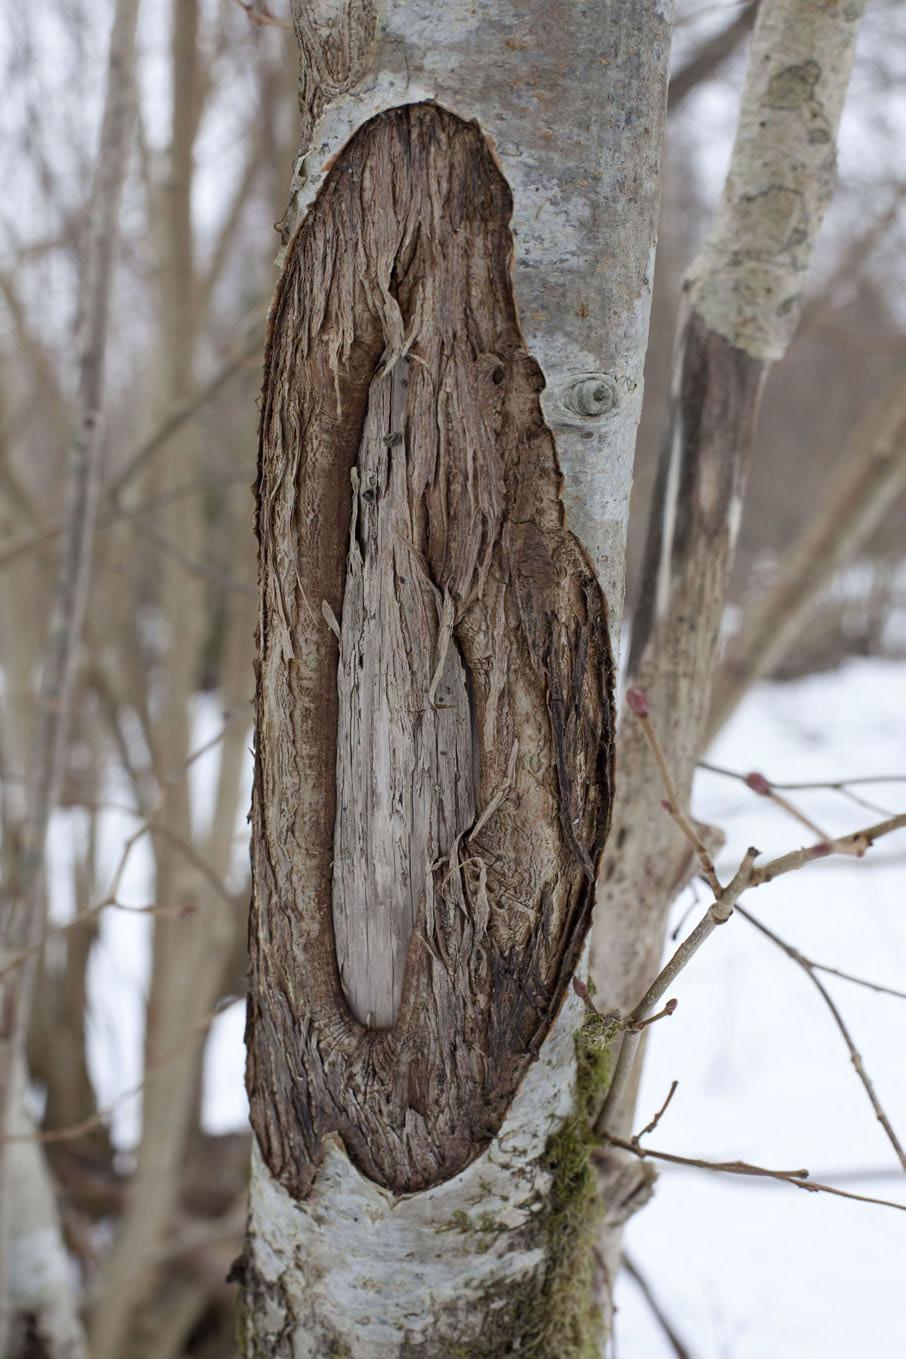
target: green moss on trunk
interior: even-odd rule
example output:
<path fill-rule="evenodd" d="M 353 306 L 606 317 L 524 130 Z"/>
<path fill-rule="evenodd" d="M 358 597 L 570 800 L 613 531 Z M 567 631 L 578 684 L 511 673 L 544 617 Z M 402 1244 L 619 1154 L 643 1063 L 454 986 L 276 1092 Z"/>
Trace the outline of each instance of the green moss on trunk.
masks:
<path fill-rule="evenodd" d="M 469 1344 L 442 1344 L 435 1352 L 439 1359 L 579 1359 L 600 1359 L 600 1311 L 597 1301 L 595 1248 L 603 1209 L 591 1156 L 595 1140 L 590 1127 L 613 1073 L 612 1047 L 617 1028 L 603 1016 L 590 1015 L 576 1035 L 577 1069 L 576 1107 L 544 1147 L 543 1164 L 552 1176 L 552 1185 L 532 1225 L 533 1239 L 545 1245 L 546 1267 L 520 1284 L 503 1283 L 493 1296 L 470 1300 L 483 1316 L 481 1336 Z M 451 1226 L 451 1230 L 478 1232 L 486 1250 L 500 1233 L 484 1214 L 473 1219 L 462 1213 Z M 412 1349 L 413 1359 L 424 1351 Z"/>

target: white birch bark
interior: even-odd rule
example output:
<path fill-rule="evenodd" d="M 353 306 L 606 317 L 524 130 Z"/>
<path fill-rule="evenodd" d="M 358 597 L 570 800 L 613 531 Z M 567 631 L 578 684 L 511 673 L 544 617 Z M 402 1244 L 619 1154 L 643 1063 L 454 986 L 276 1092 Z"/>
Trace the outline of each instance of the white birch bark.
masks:
<path fill-rule="evenodd" d="M 531 1229 L 551 1191 L 552 1174 L 542 1165 L 546 1144 L 574 1110 L 576 1069 L 574 1038 L 583 1013 L 576 996 L 570 995 L 552 1032 L 522 1086 L 503 1127 L 487 1152 L 453 1179 L 422 1193 L 397 1197 L 367 1179 L 352 1164 L 338 1139 L 329 1141 L 322 1170 L 308 1199 L 299 1203 L 274 1181 L 256 1148 L 253 1153 L 248 1244 L 256 1273 L 270 1286 L 254 1323 L 255 1341 L 263 1353 L 302 1359 L 315 1359 L 335 1353 L 361 1359 L 387 1359 L 414 1351 L 437 1355 L 453 1352 L 451 1345 L 476 1346 L 461 1352 L 483 1354 L 481 1335 L 495 1307 L 505 1306 L 507 1290 L 515 1290 L 545 1267 L 543 1239 Z"/>
<path fill-rule="evenodd" d="M 525 343 L 545 374 L 544 410 L 557 439 L 570 524 L 596 565 L 610 608 L 613 634 L 617 637 L 623 597 L 624 544 L 651 298 L 672 2 L 664 0 L 595 4 L 452 0 L 441 7 L 427 0 L 387 4 L 375 18 L 375 41 L 364 38 L 371 4 L 332 0 L 298 5 L 300 37 L 307 58 L 344 23 L 359 39 L 360 61 L 314 125 L 310 144 L 296 162 L 293 195 L 286 224 L 289 231 L 315 199 L 333 159 L 357 128 L 382 110 L 430 99 L 468 120 L 475 119 L 490 139 L 513 195 L 514 281 Z"/>
<path fill-rule="evenodd" d="M 431 100 L 466 120 L 475 119 L 488 138 L 513 195 L 514 289 L 526 347 L 544 370 L 544 417 L 556 437 L 569 523 L 593 562 L 606 596 L 615 651 L 622 608 L 624 547 L 651 293 L 672 5 L 666 0 L 608 4 L 530 3 L 406 0 L 375 12 L 371 4 L 299 3 L 294 8 L 302 55 L 303 154 L 297 162 L 288 232 L 314 202 L 334 159 L 357 129 L 380 111 Z M 577 1116 L 576 1038 L 585 1012 L 570 992 L 491 1146 L 459 1175 L 420 1193 L 395 1197 L 355 1169 L 338 1139 L 330 1139 L 310 1195 L 298 1203 L 271 1176 L 260 1153 L 253 1158 L 248 1239 L 237 1273 L 242 1282 L 246 1354 L 386 1359 L 410 1353 L 476 1355 L 509 1352 L 495 1319 L 515 1311 L 521 1291 L 536 1294 L 556 1243 L 545 1225 L 558 1172 L 550 1164 L 551 1139 Z M 587 1354 L 566 1315 L 557 1341 L 538 1340 L 526 1354 Z M 514 1320 L 508 1344 L 519 1343 L 519 1322 Z"/>
<path fill-rule="evenodd" d="M 30 1319 L 49 1359 L 87 1359 L 87 1346 L 77 1303 L 76 1268 L 68 1255 L 59 1222 L 55 1189 L 40 1143 L 31 1139 L 36 1132 L 35 1121 L 27 1107 L 24 1074 L 20 1067 L 14 1082 L 10 1131 L 17 1139 L 6 1150 L 7 1211 L 9 1216 L 10 1258 L 8 1283 L 10 1315 Z"/>

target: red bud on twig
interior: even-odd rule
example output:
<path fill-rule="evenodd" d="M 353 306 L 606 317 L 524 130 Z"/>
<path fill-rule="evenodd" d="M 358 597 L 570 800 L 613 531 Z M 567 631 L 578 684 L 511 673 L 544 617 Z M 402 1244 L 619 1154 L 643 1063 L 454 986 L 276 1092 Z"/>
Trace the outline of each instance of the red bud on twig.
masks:
<path fill-rule="evenodd" d="M 631 711 L 638 717 L 645 717 L 649 715 L 649 707 L 647 697 L 644 691 L 639 688 L 631 688 L 626 691 L 626 701 Z"/>

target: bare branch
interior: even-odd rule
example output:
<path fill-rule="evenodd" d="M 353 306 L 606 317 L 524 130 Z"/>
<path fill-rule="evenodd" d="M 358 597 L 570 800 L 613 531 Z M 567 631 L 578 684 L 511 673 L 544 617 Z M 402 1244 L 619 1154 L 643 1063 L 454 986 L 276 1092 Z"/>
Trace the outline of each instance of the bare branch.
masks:
<path fill-rule="evenodd" d="M 0 1145 L 24 1142 L 34 1142 L 48 1144 L 75 1141 L 101 1126 L 126 1102 L 141 1092 L 154 1074 L 168 1063 L 180 1057 L 195 1041 L 199 1032 L 205 1032 L 216 1017 L 238 998 L 230 996 L 222 998 L 215 1007 L 187 1029 L 179 1043 L 146 1064 L 143 1077 L 137 1084 L 121 1092 L 105 1106 L 80 1122 L 60 1128 L 9 1134 L 0 1138 Z"/>
<path fill-rule="evenodd" d="M 678 1087 L 678 1081 L 674 1079 L 671 1084 L 669 1091 L 664 1101 L 649 1123 L 636 1136 L 634 1140 L 637 1141 L 655 1131 L 669 1106 L 675 1094 Z"/>
<path fill-rule="evenodd" d="M 887 986 L 847 972 L 829 965 L 823 964 L 810 960 L 812 966 L 816 971 L 820 971 L 878 993 L 901 999 L 906 999 L 906 992 Z"/>
<path fill-rule="evenodd" d="M 906 814 L 901 814 L 858 832 L 792 852 L 770 861 L 760 869 L 754 866 L 759 851 L 750 846 L 730 884 L 720 890 L 699 923 L 675 951 L 625 1022 L 625 1031 L 611 1084 L 595 1124 L 596 1131 L 600 1134 L 605 1131 L 613 1110 L 618 1107 L 632 1075 L 640 1039 L 640 1023 L 650 1015 L 657 1004 L 715 929 L 730 918 L 743 891 L 761 885 L 818 859 L 841 853 L 861 855 L 879 838 L 906 826 Z"/>
<path fill-rule="evenodd" d="M 624 1268 L 636 1284 L 672 1349 L 675 1359 L 692 1359 L 691 1351 L 679 1337 L 675 1329 L 663 1310 L 661 1305 L 654 1295 L 649 1284 L 629 1255 L 624 1251 L 622 1261 Z"/>
<path fill-rule="evenodd" d="M 822 1182 L 810 1179 L 808 1170 L 774 1170 L 738 1160 L 720 1162 L 674 1154 L 641 1146 L 634 1140 L 607 1135 L 605 1139 L 608 1145 L 618 1147 L 642 1159 L 650 1158 L 676 1165 L 682 1165 L 727 1174 L 775 1180 L 812 1193 L 824 1193 L 859 1202 L 883 1206 L 906 1212 L 906 1204 L 847 1191 Z"/>
<path fill-rule="evenodd" d="M 757 886 L 801 867 L 808 863 L 836 854 L 860 857 L 879 839 L 906 826 L 906 813 L 900 813 L 868 827 L 844 836 L 818 842 L 774 859 L 754 871 L 750 885 Z"/>
<path fill-rule="evenodd" d="M 819 790 L 824 789 L 841 791 L 854 786 L 878 784 L 906 784 L 906 774 L 863 775 L 830 781 L 811 781 L 779 782 L 772 779 L 768 780 L 772 789 L 779 789 L 791 791 L 802 790 Z M 747 783 L 749 776 L 736 771 L 702 760 L 697 766 L 712 773 Z"/>
<path fill-rule="evenodd" d="M 853 559 L 906 483 L 906 382 L 899 375 L 880 400 L 872 405 L 851 435 L 825 497 L 779 565 L 776 582 L 746 610 L 738 634 L 730 641 L 720 672 L 708 718 L 708 740 L 722 728 L 754 680 L 771 673 L 793 647 L 816 601 L 842 567 Z"/>
<path fill-rule="evenodd" d="M 906 1170 L 906 1154 L 878 1097 L 860 1054 L 836 1004 L 821 981 L 815 974 L 815 965 L 797 949 L 784 940 L 742 907 L 737 905 L 739 914 L 801 967 L 818 991 L 828 1008 L 849 1051 L 852 1064 L 876 1115 L 905 1172 Z"/>
<path fill-rule="evenodd" d="M 179 544 L 144 521 L 142 517 L 120 507 L 119 513 L 133 524 L 138 535 L 146 541 L 159 552 L 166 555 L 186 571 L 208 581 L 221 589 L 253 596 L 256 592 L 254 586 L 247 582 L 240 580 L 210 563 L 194 558 L 183 550 Z"/>
<path fill-rule="evenodd" d="M 721 888 L 711 856 L 694 826 L 682 808 L 663 748 L 651 719 L 647 698 L 641 689 L 629 689 L 626 695 L 627 704 L 636 717 L 653 757 L 667 796 L 662 805 L 688 840 L 700 863 L 705 878 L 714 893 L 719 894 Z"/>
<path fill-rule="evenodd" d="M 98 517 L 98 527 L 105 527 L 117 521 L 123 511 L 119 502 L 120 495 L 130 481 L 195 415 L 216 396 L 224 385 L 235 373 L 260 356 L 262 339 L 256 332 L 254 340 L 227 360 L 207 384 L 174 408 L 149 436 L 141 441 L 127 456 L 122 467 L 101 490 L 101 499 L 114 507 Z M 57 538 L 62 532 L 62 522 L 47 524 L 0 552 L 0 570 Z M 151 498 L 132 508 L 130 513 L 139 514 L 170 503 L 176 495 L 175 490 Z M 199 481 L 195 478 L 189 485 L 197 486 Z"/>
<path fill-rule="evenodd" d="M 212 400 L 231 377 L 247 365 L 260 359 L 263 343 L 262 331 L 264 318 L 261 313 L 256 312 L 250 326 L 253 338 L 229 357 L 206 384 L 177 405 L 155 430 L 128 455 L 123 465 L 105 488 L 105 495 L 115 499 L 133 478 L 161 448 L 168 444 L 173 437 L 198 411 Z"/>
<path fill-rule="evenodd" d="M 809 782 L 782 784 L 767 779 L 762 775 L 744 774 L 700 760 L 698 767 L 712 773 L 740 781 L 752 788 L 754 778 L 762 780 L 768 785 L 776 801 L 781 802 L 775 791 L 779 789 L 824 789 L 836 792 L 854 804 L 885 816 L 894 815 L 891 811 L 875 802 L 852 791 L 852 785 L 879 783 L 906 783 L 906 776 L 880 776 L 873 778 L 869 776 L 850 780 Z M 817 827 L 794 812 L 797 818 L 803 821 L 817 831 Z M 789 803 L 785 807 L 789 811 Z"/>
<path fill-rule="evenodd" d="M 771 801 L 780 809 L 818 836 L 823 840 L 827 838 L 826 833 L 815 823 L 786 798 L 775 790 L 765 776 L 758 772 L 753 771 L 745 776 L 743 780 L 748 788 L 757 794 Z"/>
<path fill-rule="evenodd" d="M 668 108 L 671 113 L 675 112 L 695 89 L 712 77 L 720 68 L 741 46 L 751 31 L 754 21 L 758 0 L 748 0 L 726 26 L 696 49 L 686 63 L 671 78 L 668 96 Z"/>

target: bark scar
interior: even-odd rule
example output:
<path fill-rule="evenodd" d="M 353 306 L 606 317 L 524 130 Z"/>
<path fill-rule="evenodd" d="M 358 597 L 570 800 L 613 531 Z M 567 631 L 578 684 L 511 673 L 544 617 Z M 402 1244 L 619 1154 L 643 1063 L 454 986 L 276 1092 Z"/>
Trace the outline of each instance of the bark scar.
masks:
<path fill-rule="evenodd" d="M 595 875 L 609 824 L 613 777 L 613 675 L 604 598 L 587 558 L 565 524 L 554 440 L 541 415 L 542 376 L 520 333 L 511 283 L 510 191 L 479 127 L 429 103 L 395 108 L 368 121 L 343 149 L 289 248 L 271 314 L 261 418 L 257 496 L 260 598 L 247 1076 L 253 1126 L 271 1174 L 299 1199 L 313 1184 L 325 1134 L 336 1133 L 363 1174 L 398 1193 L 422 1189 L 460 1172 L 493 1138 L 562 1001 L 590 924 Z"/>

